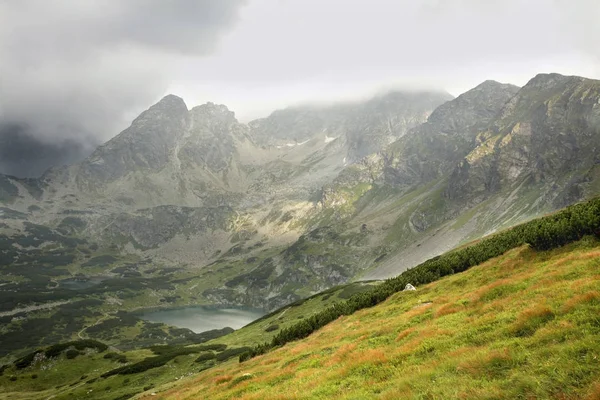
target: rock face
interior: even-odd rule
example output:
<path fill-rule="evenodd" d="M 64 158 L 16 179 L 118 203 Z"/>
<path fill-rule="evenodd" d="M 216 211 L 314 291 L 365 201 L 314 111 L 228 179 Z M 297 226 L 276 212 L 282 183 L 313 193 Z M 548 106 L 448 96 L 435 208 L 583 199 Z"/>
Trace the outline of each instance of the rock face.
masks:
<path fill-rule="evenodd" d="M 386 182 L 392 184 L 411 185 L 426 182 L 439 177 L 443 175 L 476 146 L 476 135 L 489 126 L 505 104 L 516 94 L 519 88 L 515 86 L 503 84 L 493 81 L 486 81 L 469 91 L 437 108 L 431 115 L 426 122 L 412 130 L 409 135 L 395 143 L 389 148 L 384 172 Z"/>
<path fill-rule="evenodd" d="M 245 177 L 242 171 L 236 171 L 235 164 L 241 158 L 241 146 L 249 140 L 247 127 L 237 122 L 233 113 L 224 106 L 210 103 L 189 110 L 181 98 L 169 95 L 136 118 L 130 127 L 98 149 L 87 159 L 75 168 L 73 175 L 78 189 L 101 194 L 108 192 L 113 196 L 138 206 L 169 205 L 202 205 L 211 195 L 230 191 L 237 192 L 245 188 L 237 186 Z"/>
<path fill-rule="evenodd" d="M 556 74 L 542 74 L 535 77 L 514 96 L 491 126 L 478 136 L 479 144 L 461 163 L 452 176 L 447 192 L 449 197 L 457 199 L 478 196 L 486 197 L 498 192 L 502 189 L 527 179 L 529 185 L 549 186 L 554 192 L 554 206 L 560 207 L 581 199 L 586 191 L 585 184 L 594 178 L 595 168 L 600 162 L 600 82 L 577 77 L 569 77 Z"/>
<path fill-rule="evenodd" d="M 192 291 L 199 301 L 273 308 L 356 277 L 385 278 L 471 239 L 599 193 L 600 189 L 600 82 L 582 78 L 548 74 L 535 76 L 523 89 L 489 80 L 453 100 L 446 92 L 394 92 L 363 102 L 320 107 L 297 107 L 274 112 L 271 116 L 242 125 L 225 106 L 208 103 L 189 110 L 181 98 L 169 95 L 136 118 L 130 126 L 79 164 L 47 171 L 41 179 L 20 179 L 0 175 L 0 201 L 6 221 L 0 227 L 0 235 L 6 243 L 30 221 L 76 237 L 90 238 L 114 252 L 158 260 L 173 267 L 186 267 L 172 286 Z M 74 270 L 84 260 L 73 258 Z M 198 282 L 184 286 L 192 278 Z"/>
<path fill-rule="evenodd" d="M 189 117 L 187 108 L 183 100 L 177 96 L 169 95 L 136 118 L 130 127 L 108 142 L 100 147 L 87 159 L 82 164 L 78 172 L 80 181 L 88 180 L 100 185 L 117 180 L 134 171 L 143 170 L 150 172 L 157 172 L 163 169 L 169 161 L 169 155 L 189 125 Z"/>
<path fill-rule="evenodd" d="M 323 199 L 325 205 L 334 205 L 337 189 L 342 188 L 355 187 L 361 183 L 390 185 L 396 187 L 408 188 L 429 182 L 446 175 L 463 158 L 477 146 L 476 138 L 479 133 L 487 128 L 498 115 L 507 102 L 519 91 L 518 87 L 487 80 L 475 88 L 439 106 L 424 123 L 413 128 L 403 137 L 386 147 L 380 152 L 369 156 L 343 170 L 333 182 L 325 188 Z M 343 200 L 337 204 L 346 202 Z"/>
<path fill-rule="evenodd" d="M 379 96 L 364 103 L 354 103 L 338 105 L 324 108 L 312 107 L 291 108 L 275 112 L 267 118 L 254 121 L 249 124 L 257 144 L 264 146 L 289 146 L 309 141 L 320 136 L 326 141 L 338 141 L 337 146 L 342 147 L 348 165 L 371 153 L 376 152 L 404 135 L 412 128 L 424 122 L 432 111 L 441 104 L 453 98 L 448 93 L 428 92 L 392 92 L 385 95 Z"/>

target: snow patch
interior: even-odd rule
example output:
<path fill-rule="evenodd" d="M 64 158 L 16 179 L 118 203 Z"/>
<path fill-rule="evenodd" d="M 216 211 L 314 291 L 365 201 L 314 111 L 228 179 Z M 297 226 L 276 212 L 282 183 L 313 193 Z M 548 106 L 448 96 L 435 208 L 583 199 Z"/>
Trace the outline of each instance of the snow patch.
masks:
<path fill-rule="evenodd" d="M 326 134 L 324 142 L 327 143 L 329 143 L 337 139 L 337 137 L 328 137 Z"/>
<path fill-rule="evenodd" d="M 284 145 L 279 145 L 275 147 L 278 149 L 280 149 L 286 147 L 290 148 L 293 147 L 299 146 L 304 144 L 308 142 L 310 140 L 305 140 L 305 141 L 298 143 L 288 143 Z"/>

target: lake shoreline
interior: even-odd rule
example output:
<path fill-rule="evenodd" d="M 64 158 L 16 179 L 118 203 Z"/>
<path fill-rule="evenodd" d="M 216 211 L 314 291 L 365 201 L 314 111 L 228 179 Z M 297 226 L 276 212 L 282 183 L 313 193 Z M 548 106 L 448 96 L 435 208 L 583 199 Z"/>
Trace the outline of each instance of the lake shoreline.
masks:
<path fill-rule="evenodd" d="M 162 323 L 172 326 L 189 329 L 196 333 L 201 333 L 206 331 L 228 327 L 238 329 L 258 319 L 267 314 L 266 310 L 240 306 L 211 304 L 207 305 L 180 306 L 172 307 L 151 307 L 134 311 L 132 314 L 141 319 L 149 322 Z"/>

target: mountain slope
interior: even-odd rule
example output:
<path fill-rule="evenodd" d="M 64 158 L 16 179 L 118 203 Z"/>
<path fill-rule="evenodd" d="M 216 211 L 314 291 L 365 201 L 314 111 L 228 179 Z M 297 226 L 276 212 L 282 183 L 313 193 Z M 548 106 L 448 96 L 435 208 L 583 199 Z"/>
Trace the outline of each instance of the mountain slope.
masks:
<path fill-rule="evenodd" d="M 483 352 L 496 350 L 496 342 L 522 350 L 528 344 L 536 351 L 545 350 L 549 343 L 537 334 L 547 334 L 547 327 L 553 327 L 552 338 L 568 336 L 569 340 L 554 341 L 554 350 L 566 351 L 565 360 L 559 367 L 545 364 L 548 377 L 563 376 L 560 368 L 578 372 L 561 381 L 563 386 L 582 381 L 582 371 L 589 375 L 599 371 L 593 357 L 587 365 L 577 370 L 569 353 L 571 344 L 585 336 L 595 343 L 594 335 L 599 334 L 596 308 L 600 303 L 597 274 L 600 224 L 600 197 L 510 229 L 427 261 L 419 266 L 385 282 L 364 282 L 337 287 L 276 311 L 232 333 L 213 331 L 196 335 L 196 343 L 218 337 L 206 345 L 152 346 L 148 349 L 115 353 L 104 356 L 95 351 L 82 351 L 82 347 L 95 347 L 101 354 L 107 345 L 91 341 L 81 341 L 58 344 L 32 352 L 0 368 L 0 396 L 38 398 L 58 395 L 84 397 L 93 392 L 95 398 L 113 399 L 115 395 L 129 398 L 142 391 L 165 391 L 173 386 L 173 382 L 214 367 L 219 371 L 235 366 L 226 360 L 239 356 L 240 362 L 275 348 L 270 354 L 285 354 L 298 340 L 310 336 L 317 339 L 346 321 L 371 315 L 370 323 L 362 327 L 360 335 L 355 335 L 353 325 L 335 333 L 335 340 L 328 340 L 326 350 L 331 350 L 330 345 L 344 339 L 368 347 L 384 347 L 392 355 L 399 347 L 390 340 L 374 340 L 390 332 L 384 321 L 399 321 L 397 342 L 416 330 L 434 326 L 434 335 L 427 335 L 417 349 L 409 348 L 402 363 L 381 363 L 376 366 L 386 375 L 379 382 L 390 387 L 397 383 L 394 374 L 385 374 L 411 363 L 419 370 L 430 361 L 433 350 L 420 351 L 426 343 L 443 356 L 454 346 L 465 346 L 471 351 L 475 345 Z M 415 318 L 412 298 L 424 296 L 429 300 L 417 304 L 439 308 L 425 318 Z M 459 315 L 459 321 L 453 320 L 451 335 L 442 332 L 441 337 L 433 338 L 449 313 Z M 546 392 L 537 390 L 531 393 L 510 393 L 499 397 L 531 396 L 545 397 Z M 514 365 L 500 365 L 503 372 L 508 368 L 527 367 L 532 359 L 526 358 Z M 154 325 L 143 338 L 144 343 L 153 336 L 165 334 Z M 303 364 L 303 357 L 285 361 L 283 368 Z M 256 376 L 244 375 L 226 387 L 230 389 L 245 380 L 252 380 Z M 417 284 L 417 292 L 403 290 L 408 283 Z M 121 367 L 110 367 L 111 360 L 128 364 Z M 530 303 L 542 300 L 541 313 Z M 261 380 L 257 379 L 251 390 L 261 390 Z M 578 384 L 567 396 L 578 397 Z M 55 386 L 57 380 L 70 383 L 68 387 Z M 369 364 L 371 360 L 358 357 L 358 364 Z M 244 363 L 250 369 L 261 358 Z M 186 330 L 169 328 L 169 332 L 182 334 Z M 331 361 L 331 354 L 326 351 L 321 358 Z M 271 336 L 271 346 L 260 343 Z M 498 323 L 490 322 L 489 316 L 500 318 Z M 326 396 L 339 395 L 327 388 Z M 550 325 L 553 319 L 562 319 L 558 324 Z M 256 345 L 251 351 L 241 345 Z M 378 331 L 383 326 L 378 335 L 361 334 Z M 468 380 L 466 387 L 472 389 L 473 382 Z M 443 374 L 448 371 L 441 369 L 433 372 Z M 412 325 L 405 336 L 406 324 Z M 310 364 L 309 369 L 324 366 Z M 123 312 L 120 317 L 132 318 Z M 450 351 L 449 358 L 457 356 Z M 430 381 L 424 380 L 425 389 Z M 514 388 L 511 381 L 506 387 Z M 437 360 L 432 367 L 439 367 Z"/>
<path fill-rule="evenodd" d="M 350 226 L 368 225 L 383 245 L 372 257 L 379 264 L 363 276 L 370 278 L 388 277 L 467 241 L 597 194 L 600 189 L 597 153 L 600 137 L 598 129 L 598 107 L 600 82 L 578 77 L 569 77 L 556 74 L 540 74 L 521 89 L 488 81 L 438 108 L 425 124 L 418 127 L 380 153 L 344 170 L 326 191 L 323 200 L 324 206 L 340 214 Z M 368 188 L 348 206 L 342 195 L 366 184 Z"/>
<path fill-rule="evenodd" d="M 479 137 L 481 144 L 471 152 L 454 172 L 447 191 L 449 197 L 456 198 L 487 196 L 519 181 L 530 179 L 530 185 L 540 184 L 549 189 L 547 202 L 551 202 L 554 207 L 560 207 L 579 199 L 590 191 L 590 186 L 597 186 L 597 166 L 600 162 L 598 151 L 600 147 L 600 82 L 577 77 L 569 77 L 556 74 L 541 74 L 532 79 L 506 106 L 499 117 L 490 128 Z"/>
<path fill-rule="evenodd" d="M 449 398 L 598 398 L 600 370 L 595 360 L 600 352 L 597 314 L 600 310 L 600 295 L 597 274 L 599 251 L 598 242 L 593 239 L 541 254 L 526 248 L 519 248 L 465 272 L 407 292 L 398 293 L 380 305 L 337 320 L 309 337 L 242 364 L 232 363 L 185 379 L 173 388 L 155 389 L 153 398 L 194 398 L 200 394 L 211 398 L 270 399 L 281 398 L 281 394 L 297 399 L 362 398 L 415 398 L 430 397 Z"/>
<path fill-rule="evenodd" d="M 246 305 L 270 310 L 341 283 L 358 278 L 386 278 L 470 240 L 600 193 L 598 161 L 598 81 L 543 73 L 521 88 L 488 80 L 450 102 L 446 93 L 392 93 L 363 102 L 324 107 L 300 107 L 274 112 L 270 117 L 241 125 L 226 107 L 209 103 L 189 110 L 179 97 L 168 96 L 137 118 L 130 127 L 78 165 L 51 170 L 40 181 L 0 177 L 0 196 L 15 213 L 0 229 L 0 235 L 10 236 L 22 231 L 24 221 L 69 230 L 70 234 L 93 240 L 99 247 L 94 257 L 107 253 L 152 260 L 163 267 L 183 268 L 174 286 L 180 297 L 207 303 Z M 92 272 L 81 268 L 87 256 L 81 254 L 68 267 L 71 274 Z"/>

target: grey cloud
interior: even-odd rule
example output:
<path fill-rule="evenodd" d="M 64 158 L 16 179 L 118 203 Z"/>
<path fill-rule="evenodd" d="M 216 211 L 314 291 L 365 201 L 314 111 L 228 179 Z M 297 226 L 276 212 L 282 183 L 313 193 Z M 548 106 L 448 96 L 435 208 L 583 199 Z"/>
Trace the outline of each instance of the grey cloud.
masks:
<path fill-rule="evenodd" d="M 0 169 L 4 174 L 22 177 L 37 177 L 41 175 L 49 168 L 53 166 L 70 164 L 79 161 L 89 154 L 96 143 L 92 143 L 80 140 L 55 138 L 51 141 L 47 141 L 43 138 L 32 136 L 26 126 L 9 124 L 0 126 Z"/>
<path fill-rule="evenodd" d="M 145 108 L 169 91 L 184 97 L 189 105 L 210 101 L 227 104 L 244 122 L 279 108 L 310 101 L 334 101 L 363 98 L 391 86 L 446 89 L 457 95 L 489 78 L 521 85 L 540 71 L 600 77 L 600 23 L 600 0 L 247 0 L 0 0 L 0 122 L 29 126 L 29 135 L 49 144 L 66 139 L 92 143 L 109 139 Z"/>
<path fill-rule="evenodd" d="M 188 65 L 186 77 L 181 76 L 173 88 L 191 104 L 210 100 L 228 104 L 244 120 L 254 118 L 268 110 L 313 100 L 331 101 L 368 96 L 378 89 L 397 87 L 443 88 L 457 95 L 488 79 L 523 85 L 538 72 L 549 72 L 600 77 L 600 48 L 597 44 L 600 33 L 600 1 L 595 0 L 282 0 L 254 0 L 241 12 L 242 23 L 222 42 L 218 56 Z"/>
<path fill-rule="evenodd" d="M 219 39 L 234 25 L 244 0 L 213 1 L 209 0 L 136 0 L 118 1 L 91 0 L 81 1 L 59 0 L 0 0 L 0 119 L 0 123 L 6 126 L 19 126 L 20 137 L 31 139 L 40 146 L 48 145 L 47 154 L 56 154 L 55 162 L 68 161 L 83 154 L 89 143 L 98 143 L 111 137 L 127 124 L 127 119 L 163 95 L 178 63 L 186 57 L 209 55 L 218 45 Z M 1 136 L 12 130 L 0 129 L 0 172 L 11 170 L 14 174 L 14 165 L 23 165 L 6 157 L 14 151 L 22 151 L 23 147 L 8 148 L 15 140 L 3 140 Z M 64 149 L 62 160 L 57 149 Z"/>

